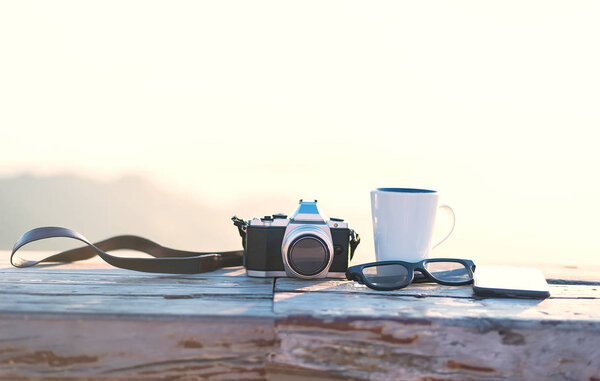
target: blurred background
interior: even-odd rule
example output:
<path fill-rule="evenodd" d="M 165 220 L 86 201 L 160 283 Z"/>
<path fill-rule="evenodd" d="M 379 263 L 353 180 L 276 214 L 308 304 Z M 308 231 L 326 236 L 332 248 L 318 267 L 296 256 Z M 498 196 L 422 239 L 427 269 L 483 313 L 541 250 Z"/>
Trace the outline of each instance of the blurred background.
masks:
<path fill-rule="evenodd" d="M 177 1 L 3 1 L 0 5 L 0 249 L 9 249 L 24 231 L 43 224 L 71 227 L 94 241 L 122 233 L 140 234 L 166 245 L 193 250 L 239 249 L 241 242 L 229 218 L 235 214 L 246 219 L 276 212 L 291 213 L 300 198 L 316 198 L 326 215 L 345 218 L 364 237 L 354 263 L 374 260 L 369 191 L 377 187 L 415 187 L 439 190 L 442 202 L 452 205 L 458 218 L 455 233 L 432 255 L 469 258 L 482 262 L 600 263 L 599 144 L 600 112 L 600 3 L 591 1 L 377 1 Z M 31 248 L 63 249 L 70 243 L 59 241 Z M 447 215 L 439 213 L 438 235 L 448 228 Z"/>

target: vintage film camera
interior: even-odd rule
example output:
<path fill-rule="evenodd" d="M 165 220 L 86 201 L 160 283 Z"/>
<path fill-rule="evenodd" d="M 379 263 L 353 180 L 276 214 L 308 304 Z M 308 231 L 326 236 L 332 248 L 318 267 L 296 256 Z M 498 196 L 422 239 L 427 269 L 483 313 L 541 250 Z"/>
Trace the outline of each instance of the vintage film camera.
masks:
<path fill-rule="evenodd" d="M 318 209 L 316 200 L 311 202 L 300 200 L 298 207 L 291 217 L 281 214 L 252 219 L 247 222 L 236 217 L 232 218 L 242 237 L 244 248 L 244 264 L 248 276 L 259 277 L 295 277 L 309 279 L 330 277 L 343 278 L 356 248 L 360 241 L 360 237 L 348 225 L 343 219 L 333 218 L 326 220 Z"/>

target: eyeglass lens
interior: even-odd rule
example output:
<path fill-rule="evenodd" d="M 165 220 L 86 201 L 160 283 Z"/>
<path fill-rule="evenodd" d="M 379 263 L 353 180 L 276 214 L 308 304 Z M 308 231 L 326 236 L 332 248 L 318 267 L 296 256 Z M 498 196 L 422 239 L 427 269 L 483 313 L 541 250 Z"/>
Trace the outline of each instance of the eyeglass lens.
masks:
<path fill-rule="evenodd" d="M 435 279 L 446 282 L 462 282 L 469 281 L 472 276 L 469 272 L 468 268 L 464 264 L 457 262 L 446 261 L 442 262 L 425 262 L 424 267 Z"/>
<path fill-rule="evenodd" d="M 396 287 L 400 287 L 408 283 L 410 275 L 408 269 L 402 265 L 398 264 L 387 264 L 383 265 L 380 265 L 365 267 L 362 272 L 367 282 L 375 286 L 389 288 Z"/>

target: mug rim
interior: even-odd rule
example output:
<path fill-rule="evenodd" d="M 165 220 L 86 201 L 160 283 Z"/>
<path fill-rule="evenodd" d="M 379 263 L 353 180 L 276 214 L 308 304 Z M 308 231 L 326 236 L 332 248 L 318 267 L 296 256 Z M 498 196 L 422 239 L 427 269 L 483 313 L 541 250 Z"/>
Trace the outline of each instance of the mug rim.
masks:
<path fill-rule="evenodd" d="M 437 191 L 433 190 L 426 189 L 412 188 L 378 188 L 375 190 L 380 192 L 399 193 L 421 193 L 428 194 L 437 193 Z"/>

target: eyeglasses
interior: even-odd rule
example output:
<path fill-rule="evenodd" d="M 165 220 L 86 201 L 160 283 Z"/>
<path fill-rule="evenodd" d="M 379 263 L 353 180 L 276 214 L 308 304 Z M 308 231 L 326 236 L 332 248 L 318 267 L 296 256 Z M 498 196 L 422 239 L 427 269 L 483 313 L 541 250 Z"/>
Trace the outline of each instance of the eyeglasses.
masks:
<path fill-rule="evenodd" d="M 364 284 L 370 288 L 377 290 L 394 290 L 404 288 L 414 281 L 432 281 L 444 285 L 464 285 L 473 282 L 474 261 L 462 259 L 438 258 L 433 258 L 414 263 L 399 261 L 385 261 L 363 264 L 350 267 L 346 273 L 347 280 L 354 280 Z M 415 269 L 420 273 L 415 275 Z"/>

